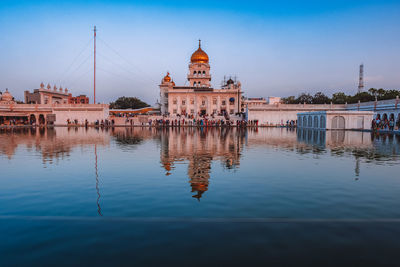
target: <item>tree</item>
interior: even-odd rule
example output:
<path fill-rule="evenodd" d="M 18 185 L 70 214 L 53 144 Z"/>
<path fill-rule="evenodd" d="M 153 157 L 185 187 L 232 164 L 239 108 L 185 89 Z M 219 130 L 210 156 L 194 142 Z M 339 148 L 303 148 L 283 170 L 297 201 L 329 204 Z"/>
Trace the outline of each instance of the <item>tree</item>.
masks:
<path fill-rule="evenodd" d="M 297 99 L 298 103 L 301 103 L 312 104 L 313 98 L 310 94 L 302 93 L 302 95 L 301 93 Z"/>
<path fill-rule="evenodd" d="M 332 95 L 332 102 L 335 104 L 345 104 L 348 100 L 349 97 L 344 93 L 343 92 L 339 92 Z"/>
<path fill-rule="evenodd" d="M 370 94 L 371 93 L 365 92 L 360 92 L 351 97 L 350 98 L 348 102 L 351 103 L 357 103 L 358 101 L 363 102 L 373 101 L 375 97 Z"/>
<path fill-rule="evenodd" d="M 113 109 L 138 109 L 146 107 L 148 107 L 150 106 L 146 103 L 135 97 L 128 97 L 122 96 L 124 97 L 119 97 L 115 102 L 111 102 L 110 104 L 110 108 Z"/>
<path fill-rule="evenodd" d="M 383 97 L 385 93 L 385 90 L 381 88 L 377 90 L 377 93 L 378 99 L 384 98 Z"/>
<path fill-rule="evenodd" d="M 385 90 L 385 94 L 384 92 L 382 99 L 393 99 L 397 97 L 398 96 L 400 96 L 400 91 L 396 90 Z"/>
<path fill-rule="evenodd" d="M 354 95 L 347 95 L 342 92 L 335 93 L 332 95 L 332 99 L 327 96 L 322 92 L 318 92 L 313 96 L 307 93 L 301 93 L 295 100 L 294 96 L 290 96 L 282 99 L 282 103 L 293 104 L 303 103 L 312 104 L 322 104 L 331 102 L 335 104 L 356 103 L 359 101 L 364 102 L 374 101 L 376 97 L 379 100 L 395 99 L 398 96 L 400 96 L 400 90 L 390 90 L 370 88 L 367 92 L 361 92 Z"/>
<path fill-rule="evenodd" d="M 321 92 L 317 92 L 314 96 L 312 102 L 314 104 L 323 104 L 330 103 L 331 101 L 331 99 L 327 96 Z"/>
<path fill-rule="evenodd" d="M 282 98 L 282 102 L 286 104 L 297 104 L 298 102 L 296 100 L 295 96 L 291 96 Z"/>
<path fill-rule="evenodd" d="M 373 88 L 370 88 L 368 91 L 370 95 L 373 95 L 371 96 L 377 97 L 377 89 Z"/>

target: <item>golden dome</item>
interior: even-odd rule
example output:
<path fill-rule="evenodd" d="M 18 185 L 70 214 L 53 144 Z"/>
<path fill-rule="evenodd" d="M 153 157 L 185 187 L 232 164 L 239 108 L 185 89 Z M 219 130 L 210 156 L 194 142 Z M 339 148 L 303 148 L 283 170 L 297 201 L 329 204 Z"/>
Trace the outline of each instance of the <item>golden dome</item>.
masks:
<path fill-rule="evenodd" d="M 163 79 L 164 82 L 170 82 L 171 81 L 171 77 L 169 76 L 169 72 L 167 72 L 167 74 Z"/>
<path fill-rule="evenodd" d="M 201 40 L 199 40 L 199 48 L 192 54 L 191 59 L 191 63 L 207 63 L 209 62 L 209 58 L 207 54 L 201 48 Z"/>

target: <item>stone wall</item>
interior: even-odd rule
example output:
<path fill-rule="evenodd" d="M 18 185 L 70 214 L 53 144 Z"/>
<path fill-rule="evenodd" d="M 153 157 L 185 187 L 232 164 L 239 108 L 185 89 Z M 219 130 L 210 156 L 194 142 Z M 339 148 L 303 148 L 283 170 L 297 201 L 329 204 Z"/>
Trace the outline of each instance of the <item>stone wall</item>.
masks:
<path fill-rule="evenodd" d="M 73 104 L 69 105 L 64 105 L 56 106 L 52 108 L 52 113 L 56 115 L 55 125 L 66 125 L 68 119 L 71 121 L 78 120 L 78 124 L 84 124 L 86 119 L 91 125 L 98 120 L 100 121 L 108 119 L 109 115 L 109 110 L 108 105 L 104 104 L 90 104 L 76 105 Z"/>

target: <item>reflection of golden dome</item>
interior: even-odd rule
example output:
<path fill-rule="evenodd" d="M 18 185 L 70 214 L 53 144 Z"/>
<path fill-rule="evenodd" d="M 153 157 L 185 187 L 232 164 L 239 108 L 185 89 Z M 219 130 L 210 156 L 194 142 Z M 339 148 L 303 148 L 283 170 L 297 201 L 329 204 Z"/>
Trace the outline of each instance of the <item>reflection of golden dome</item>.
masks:
<path fill-rule="evenodd" d="M 199 48 L 192 54 L 191 59 L 191 63 L 207 63 L 209 62 L 209 58 L 207 54 L 201 48 L 201 44 L 199 39 Z"/>
<path fill-rule="evenodd" d="M 167 72 L 167 74 L 163 79 L 164 82 L 170 82 L 171 81 L 171 77 L 169 76 L 169 72 Z"/>
<path fill-rule="evenodd" d="M 2 95 L 1 100 L 4 101 L 11 101 L 13 100 L 13 96 L 8 92 L 8 89 L 6 89 L 6 90 Z"/>

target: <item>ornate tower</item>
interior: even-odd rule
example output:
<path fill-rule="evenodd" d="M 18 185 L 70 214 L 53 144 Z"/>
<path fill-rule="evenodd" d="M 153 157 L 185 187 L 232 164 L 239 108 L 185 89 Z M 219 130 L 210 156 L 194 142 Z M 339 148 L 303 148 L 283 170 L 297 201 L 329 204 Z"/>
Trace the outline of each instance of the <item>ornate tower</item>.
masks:
<path fill-rule="evenodd" d="M 190 84 L 190 86 L 197 87 L 210 87 L 211 76 L 210 73 L 209 57 L 208 56 L 201 48 L 201 40 L 199 40 L 199 46 L 197 50 L 192 54 L 191 58 L 191 62 L 189 65 L 189 73 L 187 77 Z"/>
<path fill-rule="evenodd" d="M 172 88 L 176 85 L 175 84 L 174 82 L 169 75 L 170 75 L 168 71 L 166 75 L 161 81 L 161 84 L 159 85 L 160 89 L 160 97 L 161 113 L 164 115 L 168 113 L 168 90 Z"/>

